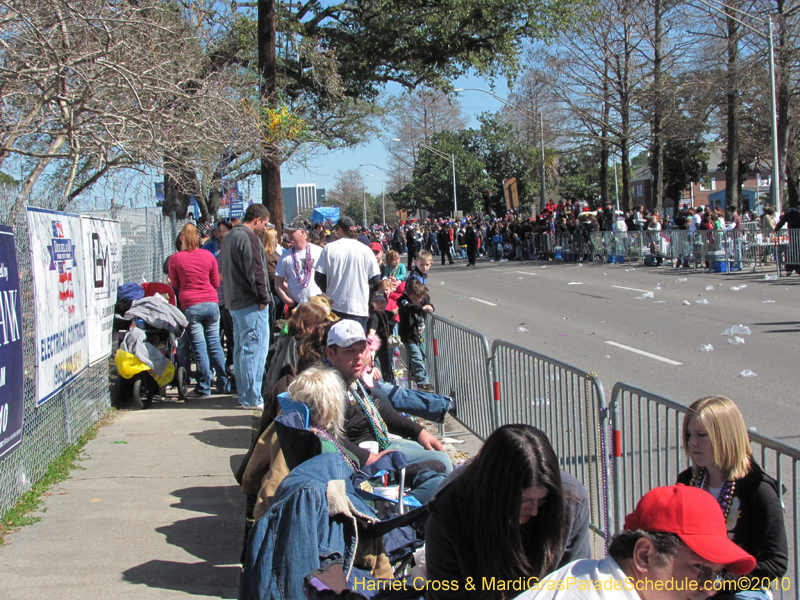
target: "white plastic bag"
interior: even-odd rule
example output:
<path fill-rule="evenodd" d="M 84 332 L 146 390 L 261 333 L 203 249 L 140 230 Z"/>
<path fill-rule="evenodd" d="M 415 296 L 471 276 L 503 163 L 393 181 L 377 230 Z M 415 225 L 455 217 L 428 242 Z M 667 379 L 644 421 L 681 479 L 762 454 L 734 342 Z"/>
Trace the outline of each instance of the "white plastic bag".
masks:
<path fill-rule="evenodd" d="M 725 336 L 747 335 L 751 335 L 752 332 L 749 327 L 745 326 L 741 324 L 737 324 L 722 332 L 720 335 Z"/>

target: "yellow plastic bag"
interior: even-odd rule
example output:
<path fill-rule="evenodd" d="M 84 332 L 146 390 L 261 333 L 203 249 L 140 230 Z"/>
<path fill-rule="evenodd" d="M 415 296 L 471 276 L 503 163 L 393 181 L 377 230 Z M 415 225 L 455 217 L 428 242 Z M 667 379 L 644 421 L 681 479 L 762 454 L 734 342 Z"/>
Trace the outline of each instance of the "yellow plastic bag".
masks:
<path fill-rule="evenodd" d="M 124 379 L 130 379 L 141 372 L 150 370 L 150 367 L 140 360 L 134 355 L 124 351 L 119 348 L 115 356 L 115 364 L 118 372 Z"/>
<path fill-rule="evenodd" d="M 173 364 L 169 363 L 165 369 L 161 377 L 157 377 L 151 372 L 154 378 L 161 388 L 165 387 L 171 383 L 174 377 L 175 368 Z"/>
<path fill-rule="evenodd" d="M 119 349 L 115 356 L 115 363 L 118 372 L 124 379 L 130 379 L 139 373 L 145 371 L 149 371 L 160 387 L 164 387 L 170 384 L 174 377 L 175 368 L 173 364 L 169 363 L 160 377 L 156 376 L 149 366 L 141 361 L 134 355 Z"/>

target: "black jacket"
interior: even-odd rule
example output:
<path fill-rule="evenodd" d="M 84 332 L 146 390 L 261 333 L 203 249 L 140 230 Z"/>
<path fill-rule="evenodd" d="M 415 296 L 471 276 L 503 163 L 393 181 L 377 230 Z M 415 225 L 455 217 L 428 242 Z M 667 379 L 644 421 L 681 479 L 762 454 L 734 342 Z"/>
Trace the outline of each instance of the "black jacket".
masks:
<path fill-rule="evenodd" d="M 437 233 L 438 244 L 440 251 L 444 252 L 449 249 L 452 244 L 448 230 L 442 229 Z"/>
<path fill-rule="evenodd" d="M 406 294 L 402 294 L 397 302 L 399 318 L 399 325 L 398 330 L 400 338 L 403 343 L 411 343 L 419 345 L 422 343 L 422 335 L 424 327 L 424 321 L 425 315 L 422 306 L 431 303 L 427 294 L 423 299 L 420 304 L 413 304 Z"/>
<path fill-rule="evenodd" d="M 729 538 L 740 547 L 757 559 L 756 568 L 748 574 L 748 578 L 780 578 L 786 573 L 788 561 L 788 550 L 783 510 L 776 481 L 764 472 L 756 462 L 751 460 L 751 469 L 745 477 L 737 480 L 734 492 L 734 503 L 729 513 L 728 524 Z M 690 486 L 693 475 L 690 468 L 678 474 L 677 482 Z"/>
<path fill-rule="evenodd" d="M 785 223 L 789 229 L 800 229 L 800 210 L 793 208 L 784 213 L 774 228 L 777 230 L 782 228 Z"/>

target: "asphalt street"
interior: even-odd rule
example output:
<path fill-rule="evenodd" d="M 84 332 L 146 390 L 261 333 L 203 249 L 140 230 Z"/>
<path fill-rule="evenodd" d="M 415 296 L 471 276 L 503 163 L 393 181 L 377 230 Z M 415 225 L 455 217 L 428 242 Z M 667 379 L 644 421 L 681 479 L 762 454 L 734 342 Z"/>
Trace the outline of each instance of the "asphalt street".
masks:
<path fill-rule="evenodd" d="M 586 264 L 527 261 L 496 263 L 480 260 L 475 268 L 465 268 L 465 260 L 443 268 L 436 257 L 427 282 L 437 314 L 484 334 L 491 341 L 496 338 L 523 346 L 599 375 L 609 401 L 613 384 L 621 380 L 686 404 L 705 396 L 721 394 L 736 400 L 750 428 L 800 447 L 800 426 L 798 344 L 800 335 L 800 276 L 765 281 L 765 274 L 775 274 L 774 267 L 762 273 L 708 274 L 665 267 L 647 268 L 637 265 Z M 738 336 L 745 342 L 734 345 L 721 333 L 737 323 L 748 326 L 753 334 Z M 754 372 L 756 377 L 741 378 L 744 369 Z M 700 351 L 701 346 L 711 344 L 713 352 Z M 648 292 L 654 297 L 637 299 Z"/>

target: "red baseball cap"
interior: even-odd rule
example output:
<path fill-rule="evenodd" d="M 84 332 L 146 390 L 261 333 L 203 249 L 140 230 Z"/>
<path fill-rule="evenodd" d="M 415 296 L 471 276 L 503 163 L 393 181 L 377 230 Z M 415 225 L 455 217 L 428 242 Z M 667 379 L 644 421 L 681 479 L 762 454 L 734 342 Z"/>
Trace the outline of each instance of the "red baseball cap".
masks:
<path fill-rule="evenodd" d="M 376 251 L 382 251 L 383 249 L 380 243 L 376 242 L 372 242 L 369 246 L 371 250 Z"/>
<path fill-rule="evenodd" d="M 712 495 L 702 489 L 680 484 L 673 486 L 655 488 L 643 496 L 632 513 L 625 518 L 624 529 L 629 531 L 638 530 L 676 534 L 689 548 L 702 558 L 711 562 L 725 565 L 726 569 L 737 575 L 744 575 L 753 570 L 756 564 L 756 559 L 728 539 L 726 525 L 720 505 Z"/>

